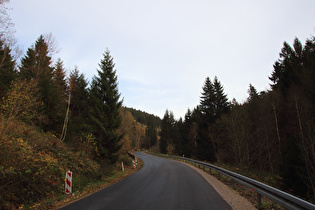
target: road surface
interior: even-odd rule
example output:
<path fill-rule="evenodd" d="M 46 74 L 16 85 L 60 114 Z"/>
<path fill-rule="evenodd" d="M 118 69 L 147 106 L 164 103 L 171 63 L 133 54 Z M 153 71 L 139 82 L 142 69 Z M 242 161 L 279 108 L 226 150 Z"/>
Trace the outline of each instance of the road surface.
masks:
<path fill-rule="evenodd" d="M 139 152 L 136 155 L 143 160 L 144 166 L 137 172 L 129 176 L 123 180 L 113 185 L 63 208 L 63 210 L 78 210 L 82 209 L 86 210 L 90 209 L 123 210 L 186 210 L 213 209 L 217 210 L 222 209 L 232 209 L 203 177 L 197 172 L 191 168 L 181 163 L 153 156 Z"/>

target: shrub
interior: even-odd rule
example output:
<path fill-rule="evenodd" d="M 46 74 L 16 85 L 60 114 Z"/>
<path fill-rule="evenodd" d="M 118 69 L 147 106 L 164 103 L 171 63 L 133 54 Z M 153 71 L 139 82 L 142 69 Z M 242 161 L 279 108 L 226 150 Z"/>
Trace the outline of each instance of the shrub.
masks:
<path fill-rule="evenodd" d="M 132 166 L 133 165 L 132 162 L 132 158 L 128 155 L 122 155 L 120 156 L 118 162 L 119 160 L 119 163 L 123 162 L 125 166 Z"/>

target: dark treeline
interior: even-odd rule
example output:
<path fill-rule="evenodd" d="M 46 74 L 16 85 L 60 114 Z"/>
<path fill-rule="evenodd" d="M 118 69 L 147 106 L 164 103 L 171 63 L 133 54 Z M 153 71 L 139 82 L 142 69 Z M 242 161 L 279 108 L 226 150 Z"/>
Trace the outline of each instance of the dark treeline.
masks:
<path fill-rule="evenodd" d="M 156 116 L 152 114 L 147 113 L 143 111 L 132 108 L 125 107 L 132 114 L 136 121 L 142 124 L 147 125 L 150 123 L 152 123 L 157 127 L 159 127 L 161 123 L 161 121 L 160 117 Z"/>
<path fill-rule="evenodd" d="M 234 99 L 229 102 L 221 84 L 217 77 L 212 80 L 207 77 L 202 88 L 202 93 L 200 97 L 200 103 L 192 110 L 188 110 L 183 119 L 175 120 L 171 111 L 166 110 L 161 126 L 160 152 L 182 155 L 212 162 L 218 162 L 230 164 L 242 168 L 250 168 L 261 173 L 270 173 L 280 177 L 278 181 L 282 189 L 299 196 L 314 201 L 315 189 L 315 38 L 311 37 L 303 46 L 296 37 L 292 47 L 285 41 L 279 58 L 275 63 L 270 78 L 270 90 L 259 92 L 250 83 L 248 91 L 249 95 L 246 101 L 241 104 Z"/>

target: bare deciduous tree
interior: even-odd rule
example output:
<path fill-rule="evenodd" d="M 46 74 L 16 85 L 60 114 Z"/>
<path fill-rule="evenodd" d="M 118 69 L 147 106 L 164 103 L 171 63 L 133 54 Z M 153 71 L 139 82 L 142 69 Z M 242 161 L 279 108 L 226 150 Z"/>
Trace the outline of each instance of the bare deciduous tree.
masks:
<path fill-rule="evenodd" d="M 43 35 L 44 39 L 48 46 L 48 56 L 53 57 L 53 55 L 54 55 L 60 52 L 60 47 L 59 49 L 58 44 L 55 39 L 55 38 L 52 33 L 48 33 Z"/>
<path fill-rule="evenodd" d="M 22 51 L 17 43 L 17 38 L 16 40 L 15 33 L 14 24 L 12 21 L 12 20 L 7 12 L 11 8 L 6 7 L 6 3 L 8 3 L 11 1 L 9 0 L 0 0 L 0 39 L 8 46 L 12 49 L 12 55 L 15 60 L 22 56 Z"/>

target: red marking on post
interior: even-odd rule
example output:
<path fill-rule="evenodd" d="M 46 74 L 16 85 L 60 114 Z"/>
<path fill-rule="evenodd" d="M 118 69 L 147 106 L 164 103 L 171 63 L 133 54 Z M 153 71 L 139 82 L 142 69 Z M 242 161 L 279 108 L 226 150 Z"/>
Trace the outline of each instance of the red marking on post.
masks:
<path fill-rule="evenodd" d="M 68 171 L 67 173 L 66 171 L 65 187 L 65 193 L 67 194 L 71 194 L 72 190 L 72 172 Z"/>

